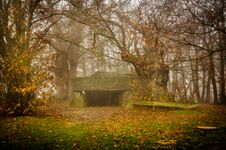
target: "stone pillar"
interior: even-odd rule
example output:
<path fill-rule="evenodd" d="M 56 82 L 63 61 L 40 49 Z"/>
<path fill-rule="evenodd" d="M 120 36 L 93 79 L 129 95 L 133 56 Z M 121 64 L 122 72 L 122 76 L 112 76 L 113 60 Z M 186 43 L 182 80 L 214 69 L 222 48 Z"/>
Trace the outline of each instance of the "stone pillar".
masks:
<path fill-rule="evenodd" d="M 73 95 L 73 100 L 72 100 L 74 104 L 75 107 L 80 107 L 78 108 L 85 107 L 86 106 L 85 97 L 84 93 L 85 94 L 86 93 L 78 92 L 74 92 Z"/>

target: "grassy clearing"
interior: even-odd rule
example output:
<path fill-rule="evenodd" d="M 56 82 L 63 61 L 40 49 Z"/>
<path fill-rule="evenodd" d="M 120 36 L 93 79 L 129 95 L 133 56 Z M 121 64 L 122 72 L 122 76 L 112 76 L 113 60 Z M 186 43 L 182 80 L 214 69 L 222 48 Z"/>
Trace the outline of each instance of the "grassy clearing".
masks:
<path fill-rule="evenodd" d="M 200 105 L 202 106 L 195 110 L 168 110 L 158 109 L 154 110 L 150 109 L 127 109 L 116 107 L 102 107 L 94 108 L 72 109 L 65 109 L 61 112 L 47 117 L 34 117 L 28 116 L 24 117 L 8 118 L 1 119 L 0 132 L 0 149 L 85 149 L 225 149 L 226 145 L 224 141 L 226 141 L 226 108 L 221 106 Z M 214 130 L 200 130 L 195 127 L 197 126 L 215 126 L 218 128 Z"/>

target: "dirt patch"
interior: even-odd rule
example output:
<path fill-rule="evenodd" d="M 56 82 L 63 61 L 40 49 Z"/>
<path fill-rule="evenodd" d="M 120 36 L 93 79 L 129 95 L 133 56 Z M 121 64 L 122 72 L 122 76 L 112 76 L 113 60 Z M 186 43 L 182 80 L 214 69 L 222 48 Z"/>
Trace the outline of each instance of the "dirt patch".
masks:
<path fill-rule="evenodd" d="M 149 122 L 147 121 L 154 120 L 160 122 L 176 122 L 179 120 L 186 123 L 190 120 L 198 121 L 204 119 L 209 124 L 224 126 L 226 119 L 226 106 L 220 106 L 216 105 L 216 106 L 204 104 L 205 105 L 201 104 L 197 109 L 189 111 L 188 110 L 182 111 L 184 110 L 176 110 L 158 109 L 154 110 L 149 108 L 136 108 L 130 109 L 116 106 L 98 107 L 88 107 L 80 108 L 66 107 L 63 109 L 55 116 L 65 120 L 65 121 L 70 123 L 91 124 L 98 122 L 101 123 L 107 120 L 115 120 L 118 122 L 127 120 L 129 122 L 136 122 L 136 121 L 140 122 L 140 120 L 144 120 L 144 122 Z"/>
<path fill-rule="evenodd" d="M 65 112 L 60 113 L 60 116 L 64 118 L 69 121 L 85 123 L 91 123 L 102 120 L 108 118 L 109 118 L 115 114 L 119 113 L 118 112 L 124 111 L 127 109 L 120 107 L 86 107 L 84 108 L 67 108 L 63 111 Z"/>

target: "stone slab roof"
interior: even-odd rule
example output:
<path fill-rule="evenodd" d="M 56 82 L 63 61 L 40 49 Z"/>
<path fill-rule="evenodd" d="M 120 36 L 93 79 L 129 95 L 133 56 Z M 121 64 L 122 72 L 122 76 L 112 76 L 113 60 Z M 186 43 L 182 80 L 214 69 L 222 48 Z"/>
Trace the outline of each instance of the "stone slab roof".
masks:
<path fill-rule="evenodd" d="M 135 78 L 136 76 L 132 74 L 121 74 L 114 72 L 96 72 L 96 73 L 88 77 L 80 77 L 72 79 L 72 86 L 74 91 L 122 91 L 129 90 L 129 82 Z"/>

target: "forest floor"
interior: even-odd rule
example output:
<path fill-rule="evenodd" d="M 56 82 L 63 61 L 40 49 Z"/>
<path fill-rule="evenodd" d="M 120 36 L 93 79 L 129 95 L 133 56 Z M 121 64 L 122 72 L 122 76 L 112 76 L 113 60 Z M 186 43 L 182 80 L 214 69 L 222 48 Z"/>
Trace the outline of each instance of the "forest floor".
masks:
<path fill-rule="evenodd" d="M 74 108 L 66 107 L 62 109 L 58 106 L 55 111 L 47 116 L 30 116 L 16 117 L 0 118 L 0 149 L 66 149 L 64 150 L 73 149 L 212 149 L 226 149 L 226 106 L 202 104 L 200 104 L 198 108 L 191 110 L 177 110 L 144 108 L 132 108 L 128 109 L 119 107 L 98 107 Z"/>

